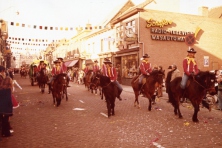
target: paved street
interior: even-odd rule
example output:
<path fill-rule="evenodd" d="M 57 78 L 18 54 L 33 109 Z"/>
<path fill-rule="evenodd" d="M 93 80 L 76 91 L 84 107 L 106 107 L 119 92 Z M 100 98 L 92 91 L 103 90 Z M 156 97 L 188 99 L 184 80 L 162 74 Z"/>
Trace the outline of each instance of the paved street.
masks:
<path fill-rule="evenodd" d="M 202 108 L 198 115 L 200 123 L 193 123 L 192 118 L 193 110 L 190 104 L 183 103 L 181 107 L 181 111 L 183 115 L 183 120 L 174 115 L 172 104 L 166 103 L 167 99 L 165 92 L 163 97 L 157 99 L 157 104 L 153 105 L 151 113 L 148 110 L 148 99 L 141 97 L 139 98 L 141 106 L 140 110 L 133 106 L 134 95 L 130 86 L 123 86 L 122 101 L 116 100 L 115 115 L 110 118 L 106 117 L 107 111 L 105 101 L 100 99 L 100 96 L 92 94 L 82 85 L 78 85 L 71 82 L 71 86 L 68 90 L 69 96 L 68 102 L 62 99 L 61 106 L 57 107 L 53 107 L 51 94 L 41 94 L 37 86 L 31 86 L 28 78 L 21 78 L 16 74 L 16 79 L 23 89 L 16 88 L 15 96 L 20 103 L 20 107 L 14 110 L 14 115 L 11 119 L 11 124 L 14 130 L 13 136 L 8 138 L 1 138 L 0 144 L 0 148 L 134 148 L 177 148 L 222 148 L 222 112 L 213 109 L 210 113 L 207 109 Z"/>

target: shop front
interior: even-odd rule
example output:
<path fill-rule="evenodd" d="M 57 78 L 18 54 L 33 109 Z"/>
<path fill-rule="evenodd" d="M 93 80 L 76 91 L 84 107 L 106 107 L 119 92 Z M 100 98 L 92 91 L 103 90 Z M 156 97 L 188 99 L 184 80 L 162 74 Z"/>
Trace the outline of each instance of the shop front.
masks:
<path fill-rule="evenodd" d="M 117 69 L 117 71 L 118 81 L 123 85 L 131 85 L 131 81 L 133 77 L 139 74 L 139 48 L 135 48 L 137 49 L 127 49 L 116 52 L 116 54 L 114 56 L 115 65 Z"/>

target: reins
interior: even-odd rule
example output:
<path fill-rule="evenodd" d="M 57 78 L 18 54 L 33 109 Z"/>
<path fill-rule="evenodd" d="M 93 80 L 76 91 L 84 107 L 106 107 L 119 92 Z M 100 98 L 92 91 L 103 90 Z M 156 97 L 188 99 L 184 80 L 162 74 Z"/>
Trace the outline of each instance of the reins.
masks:
<path fill-rule="evenodd" d="M 206 90 L 211 90 L 213 88 L 207 88 L 205 87 L 197 81 L 196 80 L 194 76 L 193 77 L 194 82 L 195 82 L 200 86 Z"/>

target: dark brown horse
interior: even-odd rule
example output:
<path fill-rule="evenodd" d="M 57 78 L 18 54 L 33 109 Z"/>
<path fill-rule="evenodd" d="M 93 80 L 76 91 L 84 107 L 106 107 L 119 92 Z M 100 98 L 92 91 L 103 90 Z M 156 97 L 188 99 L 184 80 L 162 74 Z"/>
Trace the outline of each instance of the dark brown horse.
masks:
<path fill-rule="evenodd" d="M 84 78 L 84 82 L 85 86 L 88 90 L 89 91 L 90 91 L 90 87 L 91 81 L 93 75 L 93 71 L 91 70 L 89 70 L 85 76 Z M 91 90 L 91 93 L 93 93 L 93 90 Z"/>
<path fill-rule="evenodd" d="M 67 78 L 67 74 L 58 74 L 55 79 L 53 83 L 52 81 L 52 89 L 51 87 L 52 93 L 54 107 L 56 104 L 57 108 L 61 103 L 61 99 L 65 98 L 63 97 L 66 96 L 66 101 L 68 101 L 67 90 L 67 83 L 68 85 Z"/>
<path fill-rule="evenodd" d="M 118 94 L 118 90 L 116 85 L 110 81 L 110 78 L 102 75 L 101 74 L 97 74 L 92 81 L 92 83 L 96 85 L 100 85 L 102 87 L 102 91 L 105 97 L 106 102 L 108 111 L 108 117 L 112 116 L 110 115 L 115 115 L 115 109 L 114 111 L 115 105 L 115 100 Z"/>
<path fill-rule="evenodd" d="M 151 111 L 152 97 L 155 91 L 158 86 L 162 85 L 164 77 L 165 77 L 164 70 L 154 70 L 154 72 L 153 70 L 149 76 L 147 76 L 146 81 L 143 86 L 142 88 L 143 92 L 143 93 L 149 100 L 148 110 Z M 140 107 L 140 106 L 138 98 L 140 90 L 138 88 L 138 84 L 139 76 L 136 76 L 132 79 L 131 84 L 131 85 L 134 91 L 135 97 L 134 106 L 138 106 L 139 109 Z"/>
<path fill-rule="evenodd" d="M 44 93 L 45 89 L 45 85 L 47 84 L 48 80 L 48 76 L 45 68 L 42 68 L 39 73 L 39 76 L 37 78 L 38 84 L 41 92 Z"/>
<path fill-rule="evenodd" d="M 215 82 L 215 74 L 208 71 L 202 72 L 204 71 L 200 71 L 199 74 L 193 77 L 189 77 L 185 90 L 185 91 L 182 90 L 180 86 L 180 85 L 182 78 L 183 77 L 178 77 L 171 81 L 169 91 L 169 100 L 172 104 L 174 108 L 174 111 L 175 115 L 179 114 L 179 118 L 183 118 L 182 117 L 179 107 L 180 103 L 180 98 L 186 97 L 187 98 L 190 100 L 194 108 L 194 113 L 192 118 L 193 122 L 199 122 L 197 116 L 199 109 L 200 104 L 206 93 L 206 92 L 210 93 L 214 93 L 215 91 L 215 86 L 214 88 Z"/>
<path fill-rule="evenodd" d="M 27 74 L 28 74 L 26 70 L 24 69 L 25 70 L 20 70 L 20 75 L 22 79 L 22 77 L 26 78 Z"/>
<path fill-rule="evenodd" d="M 96 75 L 101 75 L 102 74 L 100 70 L 97 71 L 92 75 L 91 82 L 89 87 L 92 93 L 93 93 L 94 90 L 96 95 L 97 94 L 97 90 L 99 90 L 99 94 L 102 95 L 101 98 L 102 99 L 103 99 L 102 90 L 101 85 L 100 87 L 99 81 L 100 80 L 96 79 Z M 93 82 L 94 79 L 94 84 Z"/>

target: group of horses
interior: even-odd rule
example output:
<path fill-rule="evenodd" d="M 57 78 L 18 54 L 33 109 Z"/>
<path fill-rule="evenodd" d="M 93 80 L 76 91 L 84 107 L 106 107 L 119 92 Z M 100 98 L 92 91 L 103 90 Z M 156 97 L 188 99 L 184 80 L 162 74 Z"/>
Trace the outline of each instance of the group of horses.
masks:
<path fill-rule="evenodd" d="M 179 107 L 181 103 L 181 98 L 188 98 L 194 107 L 194 111 L 192 119 L 193 122 L 199 122 L 197 116 L 200 109 L 200 105 L 207 92 L 208 93 L 213 94 L 215 93 L 215 74 L 208 71 L 200 71 L 197 75 L 193 76 L 193 75 L 189 77 L 185 90 L 181 89 L 180 82 L 181 84 L 182 77 L 178 77 L 171 81 L 169 87 L 169 91 L 168 93 L 170 102 L 174 108 L 174 114 L 179 116 L 179 118 L 183 118 Z M 89 88 L 91 89 L 101 87 L 102 89 L 102 93 L 104 94 L 107 105 L 108 113 L 108 117 L 115 114 L 115 100 L 117 96 L 117 89 L 116 85 L 112 83 L 108 77 L 104 76 L 98 72 L 92 78 L 91 83 Z M 165 70 L 153 70 L 150 75 L 146 77 L 142 88 L 142 92 L 146 98 L 148 98 L 149 102 L 148 107 L 148 111 L 151 111 L 152 105 L 152 97 L 156 89 L 163 84 L 163 81 L 165 77 Z M 132 79 L 131 83 L 135 96 L 134 106 L 140 106 L 138 98 L 140 90 L 139 90 L 138 86 L 139 74 Z"/>
<path fill-rule="evenodd" d="M 61 104 L 61 100 L 65 98 L 66 98 L 66 101 L 68 101 L 67 89 L 68 83 L 68 75 L 66 73 L 63 73 L 56 75 L 53 81 L 50 85 L 51 85 L 51 89 L 49 86 L 50 92 L 52 92 L 53 102 L 54 106 L 58 106 L 57 107 Z M 49 74 L 48 74 L 46 69 L 42 68 L 36 75 L 36 77 L 40 91 L 43 94 L 45 91 L 45 89 L 48 83 L 49 79 Z"/>

